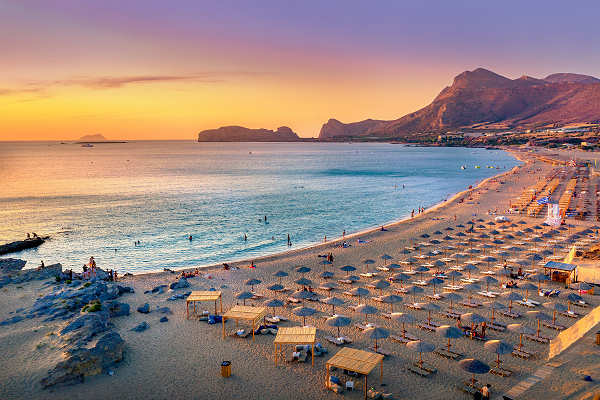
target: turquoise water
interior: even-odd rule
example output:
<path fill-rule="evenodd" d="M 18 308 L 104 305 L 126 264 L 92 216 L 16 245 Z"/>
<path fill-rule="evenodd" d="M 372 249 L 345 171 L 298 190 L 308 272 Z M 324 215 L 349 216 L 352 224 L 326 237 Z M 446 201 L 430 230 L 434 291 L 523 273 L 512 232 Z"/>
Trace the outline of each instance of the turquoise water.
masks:
<path fill-rule="evenodd" d="M 428 207 L 477 182 L 517 165 L 517 161 L 505 152 L 495 150 L 456 148 L 421 148 L 387 144 L 283 143 L 201 143 L 181 142 L 132 142 L 124 144 L 102 144 L 88 149 L 75 144 L 41 143 L 0 143 L 0 180 L 4 189 L 0 192 L 0 242 L 23 238 L 26 232 L 51 235 L 52 239 L 37 249 L 10 255 L 28 260 L 30 268 L 43 260 L 47 264 L 57 262 L 78 270 L 92 254 L 100 266 L 135 273 L 172 268 L 195 266 L 252 257 L 287 250 L 288 232 L 295 248 L 340 236 L 343 230 L 350 233 L 408 216 L 411 210 L 421 206 Z M 258 221 L 266 215 L 268 223 Z M 488 165 L 501 167 L 489 170 Z M 133 246 L 138 239 L 142 246 Z"/>

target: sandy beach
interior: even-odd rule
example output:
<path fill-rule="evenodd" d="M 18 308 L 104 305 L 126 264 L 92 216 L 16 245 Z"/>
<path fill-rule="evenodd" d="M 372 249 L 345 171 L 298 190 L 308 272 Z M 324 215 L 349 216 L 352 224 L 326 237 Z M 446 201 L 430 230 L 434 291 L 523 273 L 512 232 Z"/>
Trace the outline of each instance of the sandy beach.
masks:
<path fill-rule="evenodd" d="M 383 265 L 382 254 L 390 254 L 396 263 L 407 257 L 399 251 L 422 240 L 420 236 L 468 222 L 473 219 L 493 220 L 490 210 L 501 216 L 526 188 L 541 180 L 556 167 L 538 160 L 529 153 L 513 151 L 524 164 L 456 195 L 415 217 L 385 226 L 385 232 L 378 229 L 358 233 L 310 247 L 255 259 L 256 269 L 247 268 L 251 260 L 229 264 L 240 269 L 223 270 L 220 264 L 202 269 L 200 275 L 189 279 L 190 287 L 157 294 L 143 292 L 158 286 L 176 281 L 176 274 L 165 272 L 123 277 L 118 284 L 134 287 L 135 293 L 125 294 L 118 300 L 131 305 L 131 315 L 110 319 L 125 342 L 124 360 L 111 368 L 112 375 L 105 373 L 86 378 L 84 383 L 42 389 L 40 381 L 63 356 L 52 335 L 64 325 L 63 321 L 44 322 L 34 317 L 0 328 L 0 382 L 0 399 L 103 399 L 107 398 L 186 399 L 224 398 L 249 399 L 362 399 L 362 382 L 357 383 L 357 390 L 339 395 L 325 389 L 325 362 L 340 349 L 323 339 L 336 331 L 324 324 L 331 307 L 317 302 L 307 302 L 319 312 L 307 318 L 307 323 L 317 327 L 317 338 L 328 350 L 328 354 L 316 358 L 314 368 L 308 363 L 282 363 L 273 365 L 273 335 L 257 335 L 255 340 L 221 336 L 221 326 L 186 318 L 185 300 L 167 301 L 174 293 L 214 288 L 223 291 L 223 306 L 225 310 L 241 302 L 232 297 L 238 292 L 251 289 L 243 283 L 252 278 L 263 281 L 253 289 L 265 297 L 261 300 L 247 300 L 246 304 L 259 305 L 267 298 L 285 299 L 291 294 L 269 292 L 266 287 L 279 281 L 272 274 L 282 269 L 290 274 L 282 280 L 285 287 L 298 288 L 293 281 L 301 277 L 311 279 L 316 287 L 324 281 L 319 276 L 325 269 L 335 274 L 333 281 L 346 276 L 339 268 L 345 265 L 356 266 L 356 275 Z M 422 378 L 407 371 L 406 367 L 415 361 L 418 355 L 399 343 L 384 338 L 379 345 L 393 354 L 384 360 L 384 372 L 381 381 L 375 372 L 369 376 L 369 383 L 377 389 L 392 393 L 394 398 L 462 399 L 470 397 L 457 389 L 470 375 L 457 367 L 457 363 L 431 353 L 423 355 L 426 363 L 435 366 L 437 372 L 430 377 Z M 589 334 L 560 357 L 565 362 L 548 377 L 518 398 L 527 399 L 588 399 L 598 387 L 595 382 L 579 382 L 581 373 L 595 376 L 598 350 L 589 350 L 592 346 Z M 493 399 L 527 378 L 547 362 L 544 356 L 547 345 L 527 341 L 525 347 L 538 355 L 532 359 L 524 361 L 504 354 L 505 366 L 514 372 L 508 378 L 489 374 L 478 377 L 481 382 L 491 384 Z M 11 317 L 16 309 L 31 307 L 36 298 L 53 290 L 45 281 L 34 281 L 21 285 L 13 283 L 0 289 L 0 321 Z M 483 344 L 477 341 L 462 338 L 453 341 L 453 350 L 492 365 L 497 356 L 485 350 Z M 362 279 L 348 288 L 341 285 L 330 294 L 317 290 L 321 297 L 336 296 L 346 301 L 336 312 L 352 317 L 353 323 L 364 321 L 364 317 L 347 308 L 358 303 L 357 299 L 342 295 L 343 291 L 370 283 L 373 279 Z M 438 348 L 447 344 L 445 339 L 411 325 L 406 327 L 410 333 Z M 352 348 L 367 349 L 373 344 L 358 330 L 350 326 L 342 328 L 342 333 L 353 339 Z M 300 326 L 303 319 L 291 313 L 293 305 L 276 309 L 276 313 L 290 319 L 279 326 Z M 411 313 L 419 322 L 427 319 L 427 312 L 410 310 L 403 304 L 411 301 L 410 295 L 402 295 L 405 301 L 394 305 L 394 311 Z M 398 324 L 375 313 L 368 319 L 396 334 L 402 329 Z M 489 337 L 518 345 L 519 334 L 489 331 Z M 519 322 L 535 328 L 535 319 L 524 314 L 529 310 L 518 308 L 525 316 L 517 322 L 501 315 L 496 318 L 504 324 Z M 232 361 L 232 377 L 223 379 L 220 374 L 220 363 L 224 360 Z M 370 289 L 368 304 L 377 307 L 381 315 L 389 306 L 370 300 L 378 291 Z M 431 319 L 440 324 L 456 325 L 456 321 L 434 314 Z M 170 307 L 168 322 L 158 322 L 163 315 L 155 311 L 158 307 Z M 541 219 L 507 215 L 515 220 L 524 220 L 530 225 L 542 223 Z M 475 312 L 488 316 L 488 308 L 473 310 L 457 305 L 458 312 Z M 573 232 L 592 225 L 592 221 L 568 221 L 576 225 Z M 148 314 L 136 313 L 136 307 L 149 302 L 152 311 Z M 334 255 L 333 265 L 322 265 L 320 255 Z M 140 333 L 130 330 L 145 320 L 150 326 Z M 312 270 L 303 275 L 294 271 L 300 265 Z M 559 317 L 559 322 L 569 326 L 573 323 L 570 318 Z M 562 288 L 557 282 L 545 282 L 547 288 Z M 595 296 L 586 296 L 593 307 L 599 303 Z M 585 359 L 585 365 L 575 367 L 581 354 Z M 363 265 L 365 259 L 375 259 L 375 265 Z M 346 248 L 338 246 L 345 240 L 352 245 Z M 544 328 L 544 334 L 553 336 L 557 333 Z M 379 273 L 378 278 L 387 278 L 391 273 Z M 233 331 L 233 322 L 227 322 L 228 332 Z M 446 309 L 447 301 L 438 301 L 439 305 Z M 577 388 L 568 383 L 578 379 Z M 432 290 L 427 285 L 424 295 Z M 545 392 L 549 384 L 553 391 Z M 508 303 L 501 296 L 498 301 Z M 569 157 L 565 152 L 558 157 Z"/>

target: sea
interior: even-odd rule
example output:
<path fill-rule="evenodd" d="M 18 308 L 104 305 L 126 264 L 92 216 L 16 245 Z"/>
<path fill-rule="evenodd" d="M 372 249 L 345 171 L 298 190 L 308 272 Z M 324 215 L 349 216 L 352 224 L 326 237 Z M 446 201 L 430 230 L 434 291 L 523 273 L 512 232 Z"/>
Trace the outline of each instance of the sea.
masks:
<path fill-rule="evenodd" d="M 78 272 L 91 255 L 100 267 L 116 269 L 119 273 L 142 273 L 170 268 L 195 267 L 256 257 L 306 246 L 331 239 L 408 217 L 413 209 L 432 206 L 484 179 L 512 168 L 520 163 L 505 151 L 474 148 L 411 147 L 398 144 L 374 143 L 200 143 L 189 141 L 134 141 L 84 147 L 75 143 L 45 142 L 0 142 L 0 243 L 23 239 L 28 231 L 51 238 L 40 247 L 4 256 L 27 260 L 26 268 L 57 263 Z M 288 233 L 293 245 L 287 246 Z"/>

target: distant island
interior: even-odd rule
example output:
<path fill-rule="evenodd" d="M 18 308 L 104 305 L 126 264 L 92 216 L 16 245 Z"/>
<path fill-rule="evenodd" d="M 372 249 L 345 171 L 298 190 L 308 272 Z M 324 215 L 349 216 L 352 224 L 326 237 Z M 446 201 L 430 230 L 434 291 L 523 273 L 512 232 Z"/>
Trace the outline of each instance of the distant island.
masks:
<path fill-rule="evenodd" d="M 89 134 L 81 137 L 79 139 L 76 143 L 77 144 L 85 144 L 90 143 L 99 144 L 106 143 L 104 144 L 119 143 L 127 143 L 126 141 L 110 140 L 106 139 L 102 134 Z"/>
<path fill-rule="evenodd" d="M 96 142 L 107 141 L 107 139 L 101 134 L 89 134 L 81 137 L 79 139 L 80 142 L 89 142 L 93 141 Z"/>
<path fill-rule="evenodd" d="M 225 126 L 217 129 L 213 129 L 201 131 L 198 135 L 198 142 L 294 142 L 303 140 L 299 136 L 288 127 L 284 126 L 278 128 L 275 131 L 266 129 L 252 129 L 240 126 Z"/>

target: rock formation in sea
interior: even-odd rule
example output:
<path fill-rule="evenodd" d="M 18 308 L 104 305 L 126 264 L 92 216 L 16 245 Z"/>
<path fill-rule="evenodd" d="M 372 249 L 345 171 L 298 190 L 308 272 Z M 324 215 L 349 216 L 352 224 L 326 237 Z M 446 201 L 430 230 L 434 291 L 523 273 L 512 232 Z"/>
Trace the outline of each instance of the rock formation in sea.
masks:
<path fill-rule="evenodd" d="M 400 138 L 405 134 L 440 132 L 483 124 L 494 124 L 508 128 L 533 128 L 550 124 L 562 124 L 600 121 L 600 80 L 590 76 L 566 73 L 552 74 L 542 80 L 526 76 L 515 79 L 510 79 L 483 68 L 479 68 L 472 71 L 466 71 L 455 77 L 452 85 L 443 89 L 430 105 L 393 121 L 366 120 L 347 124 L 331 119 L 323 125 L 319 136 L 319 140 L 339 140 L 344 138 L 363 137 Z"/>
<path fill-rule="evenodd" d="M 297 134 L 288 127 L 284 126 L 278 128 L 275 131 L 266 129 L 252 129 L 240 126 L 227 126 L 219 128 L 201 131 L 198 135 L 198 142 L 291 142 L 300 140 Z"/>

